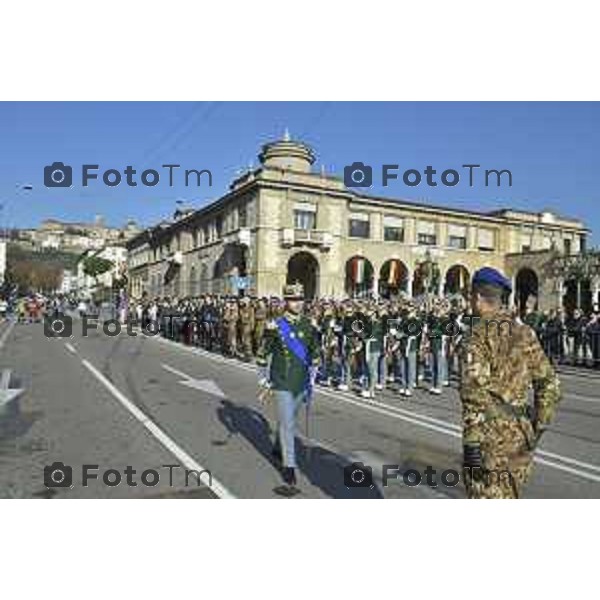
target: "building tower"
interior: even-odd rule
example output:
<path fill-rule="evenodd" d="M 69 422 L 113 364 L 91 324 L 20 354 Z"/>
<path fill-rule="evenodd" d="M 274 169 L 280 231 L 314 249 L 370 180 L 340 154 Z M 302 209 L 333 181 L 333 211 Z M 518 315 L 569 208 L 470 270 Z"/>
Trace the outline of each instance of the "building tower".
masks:
<path fill-rule="evenodd" d="M 268 168 L 296 171 L 296 172 L 309 173 L 315 160 L 315 155 L 313 150 L 303 142 L 291 140 L 287 129 L 283 139 L 265 144 L 262 148 L 259 159 L 264 168 Z"/>

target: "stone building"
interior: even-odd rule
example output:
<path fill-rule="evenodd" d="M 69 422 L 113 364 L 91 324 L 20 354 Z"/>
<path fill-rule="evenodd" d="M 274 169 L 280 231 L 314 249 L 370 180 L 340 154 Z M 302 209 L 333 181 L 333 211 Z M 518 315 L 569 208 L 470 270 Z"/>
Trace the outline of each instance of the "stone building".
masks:
<path fill-rule="evenodd" d="M 522 305 L 529 299 L 545 309 L 560 305 L 565 288 L 558 275 L 548 276 L 549 266 L 557 256 L 577 255 L 584 250 L 588 229 L 578 220 L 560 217 L 550 212 L 532 213 L 507 209 L 486 213 L 373 196 L 346 187 L 340 177 L 313 170 L 316 155 L 308 145 L 287 138 L 264 145 L 259 156 L 260 166 L 233 181 L 226 195 L 196 211 L 176 213 L 174 219 L 143 231 L 128 242 L 130 292 L 137 298 L 145 291 L 151 296 L 183 296 L 210 293 L 280 295 L 285 282 L 302 282 L 307 297 L 321 296 L 350 297 L 373 295 L 387 297 L 399 294 L 418 295 L 426 291 L 438 294 L 467 294 L 473 271 L 485 265 L 496 267 L 512 277 L 516 285 L 514 301 Z M 591 282 L 590 294 L 599 292 Z"/>

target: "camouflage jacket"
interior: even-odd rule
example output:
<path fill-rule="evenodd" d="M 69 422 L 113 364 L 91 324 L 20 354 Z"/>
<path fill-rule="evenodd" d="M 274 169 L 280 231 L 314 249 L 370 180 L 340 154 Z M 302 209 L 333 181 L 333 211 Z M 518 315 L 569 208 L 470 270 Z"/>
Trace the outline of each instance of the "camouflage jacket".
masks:
<path fill-rule="evenodd" d="M 544 352 L 534 331 L 528 326 L 515 322 L 508 313 L 500 312 L 495 315 L 473 320 L 472 333 L 465 337 L 461 346 L 461 396 L 463 420 L 463 442 L 489 442 L 490 423 L 499 418 L 505 421 L 529 421 L 528 415 L 532 414 L 531 423 L 533 433 L 552 421 L 560 395 L 559 380 Z M 533 411 L 527 411 L 529 390 L 532 386 L 534 391 Z"/>

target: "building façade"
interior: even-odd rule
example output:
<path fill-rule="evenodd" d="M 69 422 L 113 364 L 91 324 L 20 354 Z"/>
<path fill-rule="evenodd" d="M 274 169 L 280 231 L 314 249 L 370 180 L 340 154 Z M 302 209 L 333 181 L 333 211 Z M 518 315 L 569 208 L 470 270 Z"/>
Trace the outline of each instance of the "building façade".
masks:
<path fill-rule="evenodd" d="M 266 144 L 259 155 L 260 167 L 234 180 L 227 194 L 199 210 L 177 212 L 173 220 L 145 230 L 127 242 L 130 293 L 133 297 L 154 296 L 186 297 L 209 293 L 264 296 L 280 295 L 285 283 L 302 282 L 306 296 L 359 297 L 372 294 L 388 297 L 402 293 L 416 296 L 426 291 L 436 294 L 468 294 L 472 273 L 483 265 L 498 268 L 513 279 L 515 304 L 536 303 L 541 309 L 597 303 L 600 292 L 600 267 L 574 286 L 566 269 L 557 268 L 558 262 L 582 255 L 589 230 L 578 220 L 560 217 L 551 212 L 533 213 L 508 209 L 483 213 L 364 195 L 346 187 L 340 177 L 312 171 L 315 155 L 305 143 L 285 139 Z"/>

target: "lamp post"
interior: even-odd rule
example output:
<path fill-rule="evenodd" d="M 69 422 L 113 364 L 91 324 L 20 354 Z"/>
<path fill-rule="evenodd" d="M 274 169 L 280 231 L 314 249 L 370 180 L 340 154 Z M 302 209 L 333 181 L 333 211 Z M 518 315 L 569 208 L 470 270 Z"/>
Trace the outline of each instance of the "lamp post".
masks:
<path fill-rule="evenodd" d="M 24 191 L 32 191 L 34 187 L 30 184 L 18 184 L 16 189 L 15 196 L 19 195 L 19 192 Z M 9 203 L 12 199 L 12 197 L 7 197 L 0 205 L 0 213 L 5 210 Z M 1 227 L 0 231 L 2 231 L 2 238 L 8 238 L 8 226 L 6 227 Z"/>
<path fill-rule="evenodd" d="M 440 283 L 440 272 L 439 265 L 433 260 L 429 247 L 425 253 L 425 259 L 417 264 L 417 271 L 422 281 L 423 289 L 426 299 L 433 290 L 437 293 Z"/>

